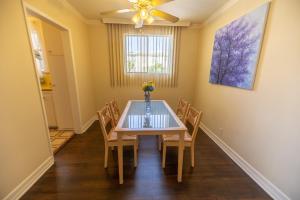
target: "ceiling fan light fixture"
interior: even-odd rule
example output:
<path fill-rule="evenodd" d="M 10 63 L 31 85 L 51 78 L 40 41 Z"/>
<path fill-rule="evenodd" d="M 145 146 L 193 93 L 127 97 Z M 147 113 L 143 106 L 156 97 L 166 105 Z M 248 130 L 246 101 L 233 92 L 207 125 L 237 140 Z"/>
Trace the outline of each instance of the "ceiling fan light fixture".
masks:
<path fill-rule="evenodd" d="M 132 19 L 132 20 L 136 25 L 140 20 L 140 18 L 139 14 L 135 14 Z"/>
<path fill-rule="evenodd" d="M 132 21 L 134 22 L 136 28 L 140 28 L 142 27 L 144 23 L 151 24 L 152 24 L 155 19 L 153 17 L 157 17 L 173 23 L 178 22 L 179 18 L 163 11 L 155 9 L 157 5 L 158 6 L 175 0 L 127 0 L 132 4 L 130 9 L 112 10 L 99 13 L 102 15 L 107 15 L 127 13 L 133 12 L 136 14 L 132 17 Z"/>
<path fill-rule="evenodd" d="M 140 18 L 138 18 L 138 20 L 135 24 L 135 28 L 137 28 L 138 29 L 143 27 L 144 21 Z"/>
<path fill-rule="evenodd" d="M 139 12 L 139 14 L 142 20 L 143 19 L 144 20 L 148 18 L 149 15 L 147 10 L 145 9 L 141 9 Z"/>
<path fill-rule="evenodd" d="M 154 20 L 155 19 L 151 16 L 149 16 L 146 21 L 147 21 L 148 24 L 152 24 Z"/>

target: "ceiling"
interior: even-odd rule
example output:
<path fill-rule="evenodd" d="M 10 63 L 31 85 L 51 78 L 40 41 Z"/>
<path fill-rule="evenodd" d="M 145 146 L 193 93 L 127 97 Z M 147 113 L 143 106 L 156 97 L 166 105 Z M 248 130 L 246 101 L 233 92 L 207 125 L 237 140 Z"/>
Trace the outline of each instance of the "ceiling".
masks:
<path fill-rule="evenodd" d="M 180 18 L 180 21 L 189 21 L 193 23 L 201 23 L 211 15 L 215 11 L 230 0 L 176 0 L 157 7 L 159 9 L 169 13 L 176 16 Z M 67 0 L 70 4 L 76 8 L 85 18 L 92 20 L 99 19 L 100 17 L 100 12 L 108 11 L 118 9 L 130 8 L 131 4 L 126 0 Z M 134 15 L 133 14 L 121 14 L 110 16 L 108 17 L 112 18 L 130 18 Z"/>

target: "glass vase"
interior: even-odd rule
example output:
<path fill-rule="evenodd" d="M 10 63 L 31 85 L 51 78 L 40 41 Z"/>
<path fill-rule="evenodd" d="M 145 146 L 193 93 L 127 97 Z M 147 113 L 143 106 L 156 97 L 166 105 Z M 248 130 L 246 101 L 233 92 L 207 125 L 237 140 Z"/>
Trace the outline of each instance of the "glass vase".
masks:
<path fill-rule="evenodd" d="M 150 91 L 146 91 L 144 92 L 145 102 L 150 102 L 151 98 L 150 100 Z"/>

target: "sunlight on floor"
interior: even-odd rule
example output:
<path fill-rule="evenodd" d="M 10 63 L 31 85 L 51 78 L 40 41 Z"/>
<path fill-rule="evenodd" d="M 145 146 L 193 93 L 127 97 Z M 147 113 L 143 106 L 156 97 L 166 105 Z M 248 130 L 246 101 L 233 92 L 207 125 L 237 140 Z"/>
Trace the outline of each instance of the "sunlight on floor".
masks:
<path fill-rule="evenodd" d="M 50 130 L 50 136 L 52 149 L 53 153 L 55 153 L 68 141 L 74 136 L 74 132 L 73 131 L 55 130 Z"/>

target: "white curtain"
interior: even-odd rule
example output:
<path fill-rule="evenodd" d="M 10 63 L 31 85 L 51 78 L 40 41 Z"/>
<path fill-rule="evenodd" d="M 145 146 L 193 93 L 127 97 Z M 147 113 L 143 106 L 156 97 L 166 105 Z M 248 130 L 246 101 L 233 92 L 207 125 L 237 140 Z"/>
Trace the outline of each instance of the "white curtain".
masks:
<path fill-rule="evenodd" d="M 132 86 L 140 85 L 145 81 L 154 81 L 156 86 L 161 87 L 177 87 L 177 82 L 178 71 L 177 67 L 179 54 L 179 48 L 181 32 L 181 27 L 163 26 L 145 26 L 141 29 L 135 29 L 133 25 L 115 24 L 107 24 L 108 29 L 109 49 L 110 72 L 111 86 L 115 87 Z"/>

